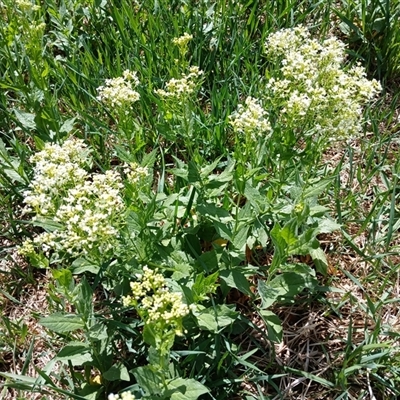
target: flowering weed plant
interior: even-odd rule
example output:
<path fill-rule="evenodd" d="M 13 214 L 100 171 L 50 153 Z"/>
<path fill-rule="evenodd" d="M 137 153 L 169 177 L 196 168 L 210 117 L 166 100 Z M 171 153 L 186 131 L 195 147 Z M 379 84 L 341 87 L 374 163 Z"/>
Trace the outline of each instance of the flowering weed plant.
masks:
<path fill-rule="evenodd" d="M 35 2 L 0 0 L 0 73 L 0 181 L 2 252 L 6 259 L 0 263 L 0 275 L 8 277 L 0 290 L 0 302 L 6 316 L 0 319 L 1 393 L 18 397 L 34 391 L 44 398 L 174 400 L 307 397 L 315 391 L 317 398 L 339 397 L 358 390 L 359 397 L 396 398 L 399 394 L 396 316 L 386 317 L 388 309 L 396 301 L 389 283 L 398 278 L 392 255 L 396 253 L 397 227 L 398 171 L 393 141 L 398 124 L 396 111 L 384 108 L 385 119 L 374 108 L 382 89 L 352 57 L 353 47 L 330 34 L 339 30 L 325 19 L 332 9 L 325 1 L 303 2 L 293 9 L 281 2 L 237 2 L 105 1 Z M 14 321 L 9 304 L 20 307 L 35 290 L 46 303 L 39 311 L 33 307 L 17 338 L 20 321 Z M 354 309 L 369 316 L 359 325 L 343 315 Z M 371 274 L 355 277 L 348 260 Z M 384 119 L 391 137 L 381 134 Z M 335 331 L 345 325 L 347 338 Z M 339 285 L 347 281 L 351 290 Z"/>

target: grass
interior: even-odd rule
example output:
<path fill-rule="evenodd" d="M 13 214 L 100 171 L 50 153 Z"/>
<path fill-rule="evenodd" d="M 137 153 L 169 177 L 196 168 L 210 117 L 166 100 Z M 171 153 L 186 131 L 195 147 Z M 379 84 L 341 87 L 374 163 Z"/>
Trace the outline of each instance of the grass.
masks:
<path fill-rule="evenodd" d="M 161 0 L 154 2 L 50 0 L 38 5 L 4 0 L 0 2 L 0 213 L 1 222 L 0 301 L 2 312 L 0 320 L 0 397 L 6 399 L 105 399 L 110 394 L 130 390 L 138 399 L 396 399 L 400 394 L 399 243 L 399 80 L 400 4 L 398 0 L 305 1 L 193 2 Z M 304 25 L 319 41 L 336 34 L 346 45 L 349 65 L 360 62 L 370 78 L 377 78 L 383 86 L 382 93 L 364 108 L 362 133 L 333 141 L 306 130 L 314 122 L 298 116 L 286 123 L 281 121 L 282 106 L 268 101 L 267 80 L 280 75 L 280 66 L 266 54 L 266 39 L 280 29 Z M 107 208 L 117 234 L 104 237 L 85 253 L 74 254 L 37 245 L 35 251 L 22 255 L 17 249 L 28 239 L 67 228 L 58 226 L 55 213 L 25 212 L 27 192 L 38 173 L 30 156 L 46 149 L 46 143 L 63 143 L 72 136 L 82 139 L 90 151 L 82 165 L 91 184 L 110 169 L 121 176 L 123 187 L 115 201 L 123 201 L 124 213 L 117 213 L 117 202 Z M 171 320 L 153 320 L 143 303 L 123 302 L 123 297 L 131 294 L 129 281 L 140 281 L 145 264 L 166 279 L 164 291 L 179 293 L 183 302 L 191 306 L 190 312 Z M 140 100 L 128 108 L 110 107 L 99 100 L 97 88 L 107 79 L 120 77 L 127 68 L 138 73 Z M 258 137 L 233 130 L 231 120 L 248 95 L 262 100 L 274 132 Z M 195 93 L 168 102 L 156 93 L 172 78 L 179 79 L 195 65 L 203 71 Z M 56 210 L 61 209 L 78 180 L 59 187 L 51 200 Z M 183 49 L 171 41 L 187 32 L 194 36 Z M 147 168 L 147 176 L 129 178 L 139 167 Z M 93 195 L 91 207 L 98 212 L 102 199 Z M 158 289 L 154 288 L 146 296 L 153 297 Z"/>

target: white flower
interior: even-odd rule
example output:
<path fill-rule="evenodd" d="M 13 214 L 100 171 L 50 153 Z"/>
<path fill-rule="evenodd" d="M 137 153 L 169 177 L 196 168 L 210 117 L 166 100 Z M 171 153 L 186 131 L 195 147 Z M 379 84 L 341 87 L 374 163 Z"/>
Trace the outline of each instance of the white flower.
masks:
<path fill-rule="evenodd" d="M 180 47 L 185 47 L 188 43 L 189 41 L 193 39 L 193 35 L 186 33 L 180 37 L 176 38 L 173 39 L 173 44 L 174 44 Z"/>
<path fill-rule="evenodd" d="M 133 103 L 138 101 L 140 97 L 139 93 L 131 88 L 138 86 L 139 82 L 136 72 L 125 70 L 122 77 L 118 77 L 113 79 L 106 79 L 105 86 L 101 86 L 97 88 L 98 94 L 97 99 L 102 102 L 112 107 L 116 107 L 129 106 Z"/>
<path fill-rule="evenodd" d="M 127 296 L 122 298 L 124 306 L 134 305 L 140 309 L 142 315 L 145 315 L 145 321 L 150 323 L 153 322 L 162 321 L 171 325 L 177 325 L 177 329 L 176 333 L 180 332 L 180 324 L 176 323 L 189 313 L 189 307 L 183 302 L 181 293 L 169 292 L 165 278 L 155 270 L 154 271 L 145 266 L 143 272 L 138 281 L 130 283 L 133 296 Z"/>
<path fill-rule="evenodd" d="M 245 101 L 245 105 L 239 105 L 237 110 L 234 114 L 230 116 L 230 123 L 233 127 L 235 131 L 245 133 L 249 133 L 253 135 L 269 134 L 271 129 L 270 124 L 268 120 L 268 114 L 261 105 L 259 100 L 251 97 L 247 97 Z"/>
<path fill-rule="evenodd" d="M 292 29 L 284 29 L 269 36 L 266 43 L 266 51 L 268 56 L 281 64 L 279 75 L 270 79 L 266 86 L 270 93 L 269 100 L 278 112 L 278 123 L 294 131 L 301 129 L 315 132 L 326 137 L 335 138 L 349 137 L 361 131 L 360 118 L 363 106 L 381 90 L 380 84 L 375 80 L 369 81 L 366 77 L 365 71 L 359 65 L 347 70 L 343 67 L 345 60 L 345 44 L 333 37 L 320 42 L 311 38 L 307 30 L 303 27 L 297 27 Z"/>
<path fill-rule="evenodd" d="M 163 89 L 156 90 L 156 93 L 165 98 L 177 98 L 177 99 L 190 96 L 197 88 L 199 84 L 199 78 L 204 72 L 196 66 L 191 66 L 187 75 L 183 74 L 181 79 L 177 79 L 173 78 L 165 84 L 166 90 L 161 90 Z"/>
<path fill-rule="evenodd" d="M 88 162 L 88 152 L 83 142 L 75 139 L 68 139 L 62 146 L 49 144 L 40 152 L 31 157 L 31 161 L 36 163 L 34 170 L 34 177 L 30 185 L 30 189 L 24 194 L 28 210 L 36 212 L 34 219 L 40 217 L 50 218 L 60 225 L 60 229 L 49 232 L 44 232 L 35 237 L 34 244 L 42 247 L 43 251 L 66 252 L 74 256 L 86 254 L 95 248 L 100 253 L 108 252 L 117 246 L 119 237 L 119 229 L 123 224 L 123 218 L 125 207 L 121 194 L 123 188 L 122 177 L 116 172 L 111 170 L 104 173 L 96 173 L 90 174 L 83 168 Z M 30 250 L 28 243 L 21 248 L 21 253 L 26 253 Z"/>

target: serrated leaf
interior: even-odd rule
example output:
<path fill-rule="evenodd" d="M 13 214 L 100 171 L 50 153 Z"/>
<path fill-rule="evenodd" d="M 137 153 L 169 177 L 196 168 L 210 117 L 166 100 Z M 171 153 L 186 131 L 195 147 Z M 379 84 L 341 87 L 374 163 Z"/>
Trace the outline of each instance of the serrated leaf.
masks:
<path fill-rule="evenodd" d="M 74 314 L 66 314 L 56 313 L 41 319 L 40 318 L 39 323 L 45 327 L 57 333 L 61 333 L 61 334 L 74 331 L 80 329 L 84 329 L 84 323 L 80 317 Z"/>

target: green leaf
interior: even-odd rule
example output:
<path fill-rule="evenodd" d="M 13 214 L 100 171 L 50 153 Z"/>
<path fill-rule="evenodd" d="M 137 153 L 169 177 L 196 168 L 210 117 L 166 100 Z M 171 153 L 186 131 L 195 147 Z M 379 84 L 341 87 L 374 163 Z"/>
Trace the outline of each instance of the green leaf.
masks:
<path fill-rule="evenodd" d="M 97 275 L 100 270 L 100 266 L 84 258 L 79 258 L 75 260 L 74 260 L 71 265 L 72 272 L 76 275 L 81 274 L 87 272 Z"/>
<path fill-rule="evenodd" d="M 154 324 L 148 323 L 144 325 L 143 334 L 143 338 L 144 342 L 151 346 L 156 348 L 157 346 L 157 333 L 155 329 L 154 330 L 153 325 Z"/>
<path fill-rule="evenodd" d="M 53 277 L 58 283 L 61 286 L 65 289 L 72 290 L 73 288 L 73 281 L 72 272 L 68 269 L 53 269 L 52 272 Z"/>
<path fill-rule="evenodd" d="M 84 276 L 80 283 L 76 287 L 73 293 L 76 296 L 75 305 L 78 312 L 82 317 L 87 322 L 92 315 L 93 311 L 93 291 L 87 280 Z"/>
<path fill-rule="evenodd" d="M 230 241 L 232 237 L 232 233 L 231 229 L 227 224 L 216 221 L 214 221 L 214 226 L 216 230 L 219 237 L 227 240 Z"/>
<path fill-rule="evenodd" d="M 193 301 L 196 303 L 206 300 L 208 298 L 208 294 L 215 293 L 218 286 L 216 282 L 218 278 L 218 272 L 205 277 L 203 273 L 198 274 L 193 285 L 191 289 L 193 297 Z"/>
<path fill-rule="evenodd" d="M 341 227 L 341 225 L 332 220 L 327 218 L 322 218 L 318 223 L 318 229 L 317 227 L 318 233 L 330 233 L 339 230 Z"/>
<path fill-rule="evenodd" d="M 56 358 L 61 361 L 65 363 L 71 362 L 73 366 L 80 366 L 85 363 L 93 361 L 92 355 L 90 353 L 90 346 L 80 343 L 71 343 L 66 346 L 57 354 Z"/>
<path fill-rule="evenodd" d="M 200 172 L 200 176 L 202 179 L 206 179 L 214 170 L 216 168 L 222 157 L 218 157 L 213 163 L 202 168 L 201 168 Z"/>
<path fill-rule="evenodd" d="M 282 300 L 287 299 L 293 299 L 294 296 L 299 293 L 306 288 L 311 288 L 315 286 L 317 282 L 315 278 L 311 274 L 302 274 L 294 272 L 285 272 L 275 277 L 275 278 L 270 281 L 270 286 L 276 289 L 280 292 L 280 296 Z"/>
<path fill-rule="evenodd" d="M 161 388 L 163 388 L 163 380 L 159 373 L 158 373 L 150 366 L 146 366 L 142 367 L 139 367 L 134 370 L 133 373 L 140 387 L 148 394 L 161 394 L 162 392 Z"/>
<path fill-rule="evenodd" d="M 211 271 L 217 268 L 218 266 L 218 255 L 214 248 L 213 250 L 202 253 L 200 257 L 197 258 L 196 263 L 197 266 L 206 271 Z"/>
<path fill-rule="evenodd" d="M 115 363 L 110 369 L 103 373 L 103 378 L 109 381 L 121 381 L 119 380 L 126 381 L 130 381 L 130 379 L 128 371 L 126 367 L 121 363 Z"/>
<path fill-rule="evenodd" d="M 64 226 L 61 224 L 56 222 L 51 219 L 38 217 L 34 222 L 33 220 L 33 225 L 36 226 L 40 227 L 46 230 L 47 231 L 52 232 L 56 230 L 64 230 Z"/>
<path fill-rule="evenodd" d="M 236 288 L 241 292 L 250 296 L 252 296 L 252 292 L 250 288 L 250 284 L 244 273 L 239 269 L 234 269 L 230 270 L 222 270 L 220 273 L 220 278 L 231 288 Z"/>
<path fill-rule="evenodd" d="M 273 342 L 280 342 L 282 341 L 282 337 L 283 329 L 281 323 L 281 322 L 278 316 L 272 312 L 268 310 L 260 310 L 259 312 L 260 314 L 267 326 L 268 338 L 270 340 Z"/>
<path fill-rule="evenodd" d="M 250 227 L 247 223 L 246 225 L 240 228 L 238 232 L 236 232 L 232 241 L 233 247 L 239 251 L 244 251 L 247 241 L 248 236 L 248 232 Z"/>
<path fill-rule="evenodd" d="M 271 239 L 274 245 L 274 254 L 270 269 L 273 273 L 286 259 L 288 250 L 287 244 L 281 234 L 281 229 L 279 224 L 276 222 L 273 228 L 270 233 Z"/>
<path fill-rule="evenodd" d="M 76 118 L 77 117 L 72 117 L 74 118 L 67 119 L 60 128 L 60 132 L 63 133 L 70 133 L 73 129 Z"/>
<path fill-rule="evenodd" d="M 56 313 L 41 319 L 40 318 L 39 323 L 45 327 L 57 333 L 61 333 L 61 334 L 74 331 L 80 329 L 84 329 L 84 323 L 80 317 L 76 315 L 72 314 L 66 314 Z"/>
<path fill-rule="evenodd" d="M 167 388 L 171 390 L 176 390 L 171 396 L 171 400 L 196 400 L 200 396 L 210 391 L 202 384 L 193 379 L 178 378 L 171 381 L 167 383 Z"/>
<path fill-rule="evenodd" d="M 202 329 L 217 333 L 223 328 L 227 326 L 232 324 L 238 317 L 239 313 L 234 310 L 234 305 L 231 307 L 224 305 L 219 305 L 205 309 L 196 315 L 195 314 L 199 327 Z"/>
<path fill-rule="evenodd" d="M 36 129 L 35 116 L 35 114 L 33 114 L 18 110 L 19 109 L 14 109 L 14 110 L 16 117 L 21 124 L 25 129 L 32 130 Z"/>
<path fill-rule="evenodd" d="M 260 296 L 262 304 L 261 305 L 261 309 L 265 309 L 269 307 L 275 303 L 281 294 L 281 291 L 276 288 L 270 286 L 266 284 L 263 280 L 259 279 L 258 282 L 258 292 Z"/>
<path fill-rule="evenodd" d="M 333 178 L 326 178 L 328 179 L 324 179 L 313 185 L 309 186 L 305 189 L 303 193 L 303 197 L 304 199 L 315 198 L 321 194 L 328 186 L 332 184 Z"/>
<path fill-rule="evenodd" d="M 325 254 L 322 249 L 319 247 L 315 249 L 310 249 L 310 255 L 312 258 L 315 265 L 316 270 L 323 275 L 326 276 L 328 272 L 328 262 Z"/>

